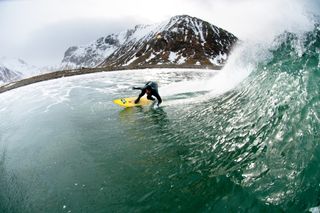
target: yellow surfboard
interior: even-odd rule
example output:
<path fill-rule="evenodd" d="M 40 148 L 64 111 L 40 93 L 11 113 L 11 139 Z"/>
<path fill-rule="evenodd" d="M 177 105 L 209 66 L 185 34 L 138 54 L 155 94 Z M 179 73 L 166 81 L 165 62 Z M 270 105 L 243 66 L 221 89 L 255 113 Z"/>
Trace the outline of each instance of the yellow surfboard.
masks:
<path fill-rule="evenodd" d="M 124 98 L 113 100 L 114 103 L 120 106 L 125 107 L 129 107 L 146 106 L 152 104 L 153 102 L 152 100 L 148 100 L 146 97 L 142 97 L 139 102 L 140 103 L 135 104 L 134 101 L 138 98 L 136 97 L 130 97 L 128 98 Z"/>

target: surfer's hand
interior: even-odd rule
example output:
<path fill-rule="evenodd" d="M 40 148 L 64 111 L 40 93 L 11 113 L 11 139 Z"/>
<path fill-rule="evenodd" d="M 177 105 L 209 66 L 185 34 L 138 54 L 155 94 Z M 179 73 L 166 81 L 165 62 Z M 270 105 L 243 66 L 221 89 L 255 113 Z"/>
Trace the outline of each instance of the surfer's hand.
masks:
<path fill-rule="evenodd" d="M 134 102 L 136 105 L 139 101 L 139 99 L 136 99 Z"/>
<path fill-rule="evenodd" d="M 137 90 L 139 88 L 135 87 L 132 87 L 132 90 Z"/>

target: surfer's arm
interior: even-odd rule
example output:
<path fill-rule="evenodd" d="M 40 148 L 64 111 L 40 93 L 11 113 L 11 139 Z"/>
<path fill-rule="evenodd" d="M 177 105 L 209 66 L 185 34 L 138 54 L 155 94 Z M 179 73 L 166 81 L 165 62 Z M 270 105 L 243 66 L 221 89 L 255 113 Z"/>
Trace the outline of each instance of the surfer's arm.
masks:
<path fill-rule="evenodd" d="M 142 90 L 144 88 L 140 87 L 132 87 L 133 90 Z"/>
<path fill-rule="evenodd" d="M 142 90 L 142 91 L 139 95 L 137 99 L 135 100 L 135 104 L 137 104 L 140 100 L 141 97 L 144 96 L 145 92 L 145 90 Z"/>
<path fill-rule="evenodd" d="M 148 88 L 146 87 L 153 87 L 151 88 L 156 87 L 158 87 L 156 86 L 158 85 L 153 82 L 149 81 L 142 87 L 132 87 L 133 90 L 144 90 Z"/>

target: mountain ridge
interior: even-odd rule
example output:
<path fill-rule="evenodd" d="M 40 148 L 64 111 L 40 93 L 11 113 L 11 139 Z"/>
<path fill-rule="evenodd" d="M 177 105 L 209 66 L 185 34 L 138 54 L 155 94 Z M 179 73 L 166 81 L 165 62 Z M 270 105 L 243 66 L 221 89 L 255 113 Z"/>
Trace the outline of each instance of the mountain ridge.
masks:
<path fill-rule="evenodd" d="M 140 65 L 183 64 L 188 65 L 205 65 L 209 68 L 217 69 L 217 67 L 222 67 L 226 61 L 233 47 L 239 39 L 225 30 L 200 19 L 186 15 L 178 15 L 158 24 L 148 25 L 137 25 L 133 28 L 116 34 L 112 34 L 105 37 L 101 37 L 88 45 L 80 46 L 75 46 L 68 48 L 64 55 L 62 62 L 62 68 L 70 68 L 114 66 L 127 66 L 131 65 L 135 66 Z"/>

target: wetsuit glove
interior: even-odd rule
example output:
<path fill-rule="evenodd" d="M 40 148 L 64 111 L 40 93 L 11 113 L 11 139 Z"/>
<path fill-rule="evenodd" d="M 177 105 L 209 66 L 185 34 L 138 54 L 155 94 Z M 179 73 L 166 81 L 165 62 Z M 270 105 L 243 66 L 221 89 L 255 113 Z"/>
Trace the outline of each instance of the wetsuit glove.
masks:
<path fill-rule="evenodd" d="M 134 102 L 136 105 L 139 101 L 139 99 L 136 99 Z"/>

